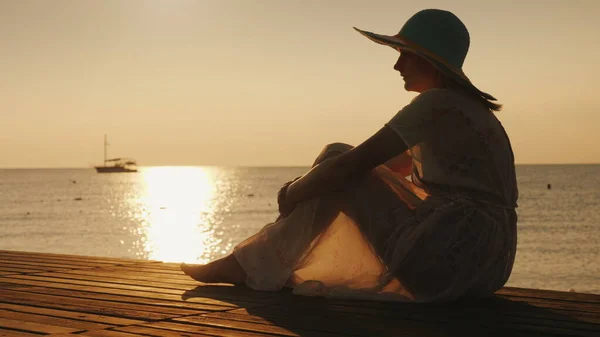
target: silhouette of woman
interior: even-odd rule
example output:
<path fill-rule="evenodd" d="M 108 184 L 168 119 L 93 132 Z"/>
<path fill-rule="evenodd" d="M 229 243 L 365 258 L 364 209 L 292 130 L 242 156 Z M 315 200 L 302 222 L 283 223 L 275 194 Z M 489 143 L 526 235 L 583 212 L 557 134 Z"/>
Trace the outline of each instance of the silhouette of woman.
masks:
<path fill-rule="evenodd" d="M 467 29 L 455 15 L 447 11 L 429 9 L 418 12 L 407 21 L 397 35 L 389 36 L 358 30 L 361 34 L 378 43 L 389 46 L 401 53 L 393 68 L 403 77 L 405 90 L 417 92 L 418 96 L 395 115 L 374 135 L 356 147 L 338 143 L 326 146 L 309 171 L 301 177 L 284 185 L 278 195 L 280 217 L 253 236 L 240 243 L 229 256 L 205 265 L 181 265 L 182 271 L 199 281 L 245 284 L 254 289 L 272 291 L 291 286 L 297 294 L 352 298 L 426 302 L 447 301 L 468 296 L 487 297 L 504 285 L 511 273 L 516 251 L 516 205 L 518 194 L 515 175 L 514 158 L 509 139 L 494 113 L 501 108 L 494 97 L 476 88 L 461 70 L 471 41 Z"/>

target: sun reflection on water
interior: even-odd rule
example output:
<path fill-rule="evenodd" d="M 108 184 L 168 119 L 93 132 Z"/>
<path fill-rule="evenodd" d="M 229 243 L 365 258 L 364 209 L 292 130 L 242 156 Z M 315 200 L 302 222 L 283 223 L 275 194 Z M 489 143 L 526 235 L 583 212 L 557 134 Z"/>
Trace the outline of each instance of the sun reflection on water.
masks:
<path fill-rule="evenodd" d="M 134 244 L 137 248 L 137 255 L 144 258 L 169 262 L 193 262 L 204 263 L 209 262 L 211 249 L 219 244 L 215 238 L 214 233 L 221 219 L 215 219 L 215 211 L 219 206 L 220 201 L 216 196 L 217 181 L 215 177 L 217 168 L 202 167 L 152 167 L 141 170 L 143 185 L 142 190 L 137 199 L 131 201 L 135 203 L 138 213 L 134 215 L 140 225 L 135 234 L 138 239 Z"/>

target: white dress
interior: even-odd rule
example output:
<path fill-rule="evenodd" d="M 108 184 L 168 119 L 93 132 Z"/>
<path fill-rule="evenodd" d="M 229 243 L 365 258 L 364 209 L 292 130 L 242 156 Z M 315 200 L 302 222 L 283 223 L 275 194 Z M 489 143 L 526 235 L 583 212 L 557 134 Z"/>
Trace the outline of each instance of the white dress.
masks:
<path fill-rule="evenodd" d="M 425 302 L 446 301 L 468 296 L 482 297 L 491 295 L 505 284 L 511 272 L 515 257 L 517 237 L 515 208 L 518 195 L 515 174 L 513 153 L 506 133 L 494 114 L 477 101 L 448 89 L 432 89 L 421 94 L 394 116 L 386 125 L 396 132 L 409 147 L 413 161 L 413 172 L 411 181 L 381 165 L 360 183 L 349 185 L 341 192 L 308 200 L 299 204 L 289 216 L 267 225 L 258 233 L 239 244 L 234 250 L 234 255 L 247 274 L 247 286 L 258 290 L 275 291 L 285 286 L 294 288 L 295 294 L 346 298 Z M 352 148 L 341 143 L 327 147 L 321 157 L 332 151 L 344 152 Z"/>

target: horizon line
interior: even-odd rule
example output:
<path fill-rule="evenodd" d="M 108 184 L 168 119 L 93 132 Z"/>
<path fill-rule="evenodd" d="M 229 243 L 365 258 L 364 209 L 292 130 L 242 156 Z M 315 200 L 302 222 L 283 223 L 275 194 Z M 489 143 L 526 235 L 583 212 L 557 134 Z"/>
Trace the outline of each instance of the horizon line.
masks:
<path fill-rule="evenodd" d="M 211 167 L 234 168 L 303 168 L 312 167 L 309 165 L 223 165 L 206 164 L 202 165 L 137 165 L 138 168 L 168 167 Z M 81 166 L 75 167 L 4 167 L 0 166 L 0 170 L 25 170 L 29 169 L 33 170 L 40 169 L 89 169 L 93 171 L 94 167 Z M 571 165 L 600 165 L 600 162 L 588 162 L 586 163 L 516 163 L 515 166 L 548 166 Z"/>

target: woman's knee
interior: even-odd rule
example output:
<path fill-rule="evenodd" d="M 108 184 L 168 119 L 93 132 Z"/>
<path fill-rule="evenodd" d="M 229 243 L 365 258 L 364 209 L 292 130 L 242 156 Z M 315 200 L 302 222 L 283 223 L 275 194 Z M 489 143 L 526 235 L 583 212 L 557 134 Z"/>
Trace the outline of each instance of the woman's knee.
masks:
<path fill-rule="evenodd" d="M 343 143 L 332 143 L 327 145 L 326 145 L 319 155 L 315 161 L 313 165 L 314 166 L 320 163 L 325 160 L 336 156 L 349 151 L 354 147 L 350 145 Z"/>
<path fill-rule="evenodd" d="M 352 149 L 354 147 L 350 145 L 349 144 L 336 142 L 337 143 L 332 143 L 325 146 L 323 150 L 324 152 L 327 151 L 335 151 L 343 153 L 348 151 Z"/>

